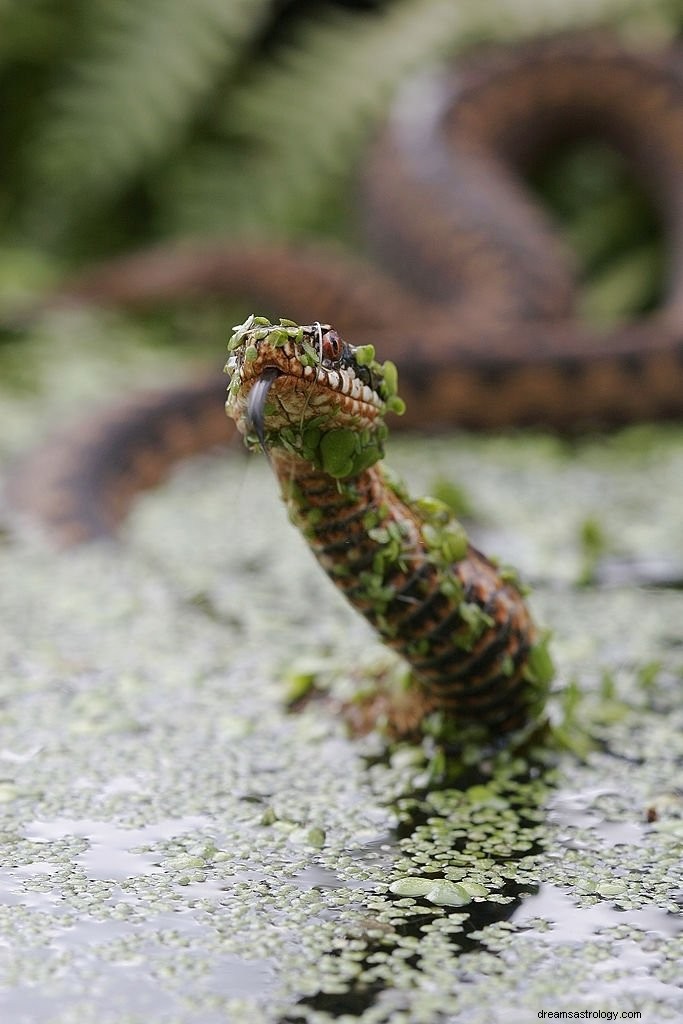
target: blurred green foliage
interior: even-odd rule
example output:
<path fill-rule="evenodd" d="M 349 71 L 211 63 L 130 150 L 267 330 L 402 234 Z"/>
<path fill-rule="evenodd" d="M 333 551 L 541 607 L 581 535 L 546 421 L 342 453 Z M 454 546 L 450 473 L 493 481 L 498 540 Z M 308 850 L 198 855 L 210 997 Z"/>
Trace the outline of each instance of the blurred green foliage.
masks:
<path fill-rule="evenodd" d="M 61 267 L 118 252 L 151 240 L 188 235 L 282 235 L 326 231 L 354 238 L 351 213 L 352 176 L 363 146 L 398 82 L 414 68 L 477 43 L 561 29 L 603 18 L 667 37 L 675 31 L 678 5 L 667 0 L 604 0 L 586 5 L 521 4 L 518 0 L 461 0 L 207 0 L 0 0 L 0 132 L 3 142 L 0 182 L 2 246 L 45 253 Z M 586 315 L 597 320 L 653 305 L 661 275 L 661 246 L 650 210 L 614 158 L 598 149 L 550 162 L 536 185 L 564 224 L 589 284 L 584 304 Z"/>
<path fill-rule="evenodd" d="M 435 51 L 444 27 L 452 40 L 458 19 L 448 15 L 448 4 L 429 0 L 303 3 L 287 0 L 0 0 L 0 125 L 5 153 L 0 170 L 0 204 L 4 243 L 38 247 L 74 259 L 117 251 L 148 238 L 178 235 L 302 229 L 325 219 L 326 200 L 348 174 L 360 137 L 385 104 L 389 91 L 405 70 Z"/>

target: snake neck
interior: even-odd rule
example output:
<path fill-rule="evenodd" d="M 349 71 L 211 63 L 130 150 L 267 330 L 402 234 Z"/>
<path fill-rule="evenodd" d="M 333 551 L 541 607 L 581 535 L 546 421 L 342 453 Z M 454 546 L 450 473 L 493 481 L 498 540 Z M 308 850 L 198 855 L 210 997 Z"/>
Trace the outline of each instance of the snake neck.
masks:
<path fill-rule="evenodd" d="M 350 602 L 410 665 L 415 682 L 459 723 L 483 725 L 490 733 L 506 733 L 537 717 L 544 700 L 551 671 L 544 643 L 540 641 L 517 583 L 470 545 L 460 524 L 432 501 L 414 502 L 381 464 L 340 481 L 296 456 L 278 451 L 271 458 L 291 519 L 299 527 L 324 570 Z"/>

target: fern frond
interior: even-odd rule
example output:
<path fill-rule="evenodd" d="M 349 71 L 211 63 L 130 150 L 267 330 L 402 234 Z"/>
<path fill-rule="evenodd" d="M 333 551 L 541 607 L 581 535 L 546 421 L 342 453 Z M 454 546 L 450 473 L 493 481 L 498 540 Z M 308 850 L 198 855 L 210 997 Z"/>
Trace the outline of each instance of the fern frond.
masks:
<path fill-rule="evenodd" d="M 347 174 L 367 134 L 397 83 L 415 66 L 443 55 L 478 33 L 492 39 L 564 28 L 606 17 L 616 17 L 641 5 L 630 0 L 578 0 L 573 4 L 515 0 L 498 0 L 493 4 L 482 4 L 480 0 L 402 0 L 377 16 L 338 15 L 304 23 L 295 43 L 265 64 L 257 67 L 226 99 L 222 129 L 223 141 L 210 146 L 205 143 L 191 147 L 166 179 L 167 197 L 165 221 L 171 232 L 237 233 L 268 228 L 287 232 L 309 223 L 333 184 Z"/>
<path fill-rule="evenodd" d="M 43 181 L 68 209 L 73 201 L 96 203 L 121 188 L 139 171 L 174 146 L 220 75 L 243 54 L 245 45 L 260 28 L 270 5 L 269 0 L 92 0 L 83 7 L 85 49 L 65 83 L 52 97 L 52 110 L 36 140 L 35 157 Z"/>

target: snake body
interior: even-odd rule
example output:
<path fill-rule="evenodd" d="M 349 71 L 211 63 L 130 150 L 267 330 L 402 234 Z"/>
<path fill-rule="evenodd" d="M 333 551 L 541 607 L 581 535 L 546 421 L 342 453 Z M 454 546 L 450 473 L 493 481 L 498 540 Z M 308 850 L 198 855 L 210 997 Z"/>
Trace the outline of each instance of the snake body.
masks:
<path fill-rule="evenodd" d="M 252 317 L 233 336 L 228 367 L 232 375 L 226 409 L 251 447 L 262 446 L 269 456 L 293 521 L 302 530 L 321 565 L 351 603 L 370 621 L 385 642 L 403 657 L 431 704 L 445 711 L 461 725 L 476 724 L 497 735 L 521 726 L 538 713 L 553 670 L 515 579 L 503 572 L 470 544 L 461 525 L 434 499 L 411 501 L 401 485 L 388 478 L 380 461 L 386 430 L 383 419 L 386 410 L 403 411 L 392 363 L 377 364 L 372 346 L 353 348 L 326 324 L 302 328 L 288 321 L 280 327 Z"/>
<path fill-rule="evenodd" d="M 106 265 L 81 276 L 45 304 L 96 303 L 138 309 L 209 297 L 241 297 L 272 314 L 285 312 L 299 322 L 330 321 L 362 348 L 371 344 L 398 365 L 407 406 L 405 426 L 494 428 L 507 425 L 542 424 L 560 428 L 680 415 L 683 410 L 683 78 L 680 55 L 673 50 L 639 52 L 608 35 L 589 34 L 538 41 L 465 59 L 455 74 L 410 95 L 374 146 L 364 181 L 364 204 L 370 239 L 389 272 L 315 245 L 197 244 L 148 251 Z M 304 503 L 293 511 L 300 522 L 315 508 L 320 524 L 303 523 L 322 565 L 343 549 L 350 553 L 351 577 L 341 576 L 334 556 L 335 579 L 357 605 L 364 604 L 350 580 L 377 554 L 379 535 L 408 546 L 387 584 L 393 595 L 385 638 L 411 660 L 416 672 L 441 698 L 502 727 L 518 721 L 530 701 L 522 680 L 537 638 L 516 590 L 473 548 L 458 563 L 455 607 L 474 605 L 486 616 L 478 650 L 462 654 L 452 605 L 446 606 L 420 517 L 367 466 L 350 489 L 320 478 L 320 466 L 293 467 L 290 454 L 273 456 L 280 478 L 293 475 Z M 666 232 L 670 265 L 662 307 L 640 320 L 598 332 L 576 319 L 574 269 L 550 221 L 531 199 L 523 177 L 554 144 L 584 136 L 597 136 L 621 151 L 650 194 Z M 10 485 L 14 504 L 39 516 L 62 541 L 75 542 L 111 533 L 135 492 L 156 482 L 177 457 L 230 437 L 222 411 L 223 381 L 215 374 L 166 396 L 143 396 L 93 419 L 86 430 L 67 431 L 18 469 Z M 386 610 L 362 609 L 380 630 Z M 463 695 L 466 675 L 474 688 Z"/>

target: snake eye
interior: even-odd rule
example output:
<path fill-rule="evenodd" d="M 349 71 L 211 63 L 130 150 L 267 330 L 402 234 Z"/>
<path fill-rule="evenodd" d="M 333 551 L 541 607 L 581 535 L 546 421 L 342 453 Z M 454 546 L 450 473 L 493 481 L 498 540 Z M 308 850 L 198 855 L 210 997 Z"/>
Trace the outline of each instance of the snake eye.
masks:
<path fill-rule="evenodd" d="M 322 353 L 324 358 L 331 361 L 338 361 L 341 355 L 343 348 L 343 341 L 335 330 L 329 330 L 323 335 L 322 342 Z"/>

